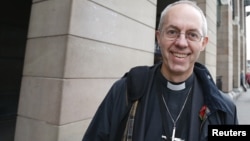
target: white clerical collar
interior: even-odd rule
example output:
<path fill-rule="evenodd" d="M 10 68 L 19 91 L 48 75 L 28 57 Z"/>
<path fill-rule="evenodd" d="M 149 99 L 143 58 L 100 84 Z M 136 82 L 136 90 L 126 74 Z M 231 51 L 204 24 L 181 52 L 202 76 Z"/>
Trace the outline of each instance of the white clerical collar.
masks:
<path fill-rule="evenodd" d="M 174 84 L 170 82 L 167 82 L 167 88 L 169 88 L 171 90 L 177 91 L 185 89 L 185 85 L 186 87 L 185 83 L 186 82 L 184 82 L 180 84 Z"/>

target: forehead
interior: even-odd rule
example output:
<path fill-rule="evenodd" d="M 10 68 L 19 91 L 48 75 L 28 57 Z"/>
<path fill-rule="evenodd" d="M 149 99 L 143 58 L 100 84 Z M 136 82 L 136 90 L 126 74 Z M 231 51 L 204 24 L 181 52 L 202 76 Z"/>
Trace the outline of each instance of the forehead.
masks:
<path fill-rule="evenodd" d="M 202 17 L 199 11 L 193 7 L 187 4 L 179 4 L 170 8 L 164 18 L 164 23 L 163 28 L 167 28 L 169 26 L 174 26 L 180 29 L 183 29 L 190 30 L 188 29 L 197 30 L 201 31 L 202 27 Z"/>

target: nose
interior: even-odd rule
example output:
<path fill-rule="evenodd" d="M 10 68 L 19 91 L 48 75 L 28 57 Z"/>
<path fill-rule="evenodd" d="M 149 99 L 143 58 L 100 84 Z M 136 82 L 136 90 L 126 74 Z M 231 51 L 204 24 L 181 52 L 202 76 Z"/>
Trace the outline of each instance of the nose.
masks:
<path fill-rule="evenodd" d="M 175 43 L 177 43 L 175 44 L 181 47 L 185 47 L 189 44 L 188 43 L 185 33 L 180 33 L 179 37 L 177 38 Z"/>

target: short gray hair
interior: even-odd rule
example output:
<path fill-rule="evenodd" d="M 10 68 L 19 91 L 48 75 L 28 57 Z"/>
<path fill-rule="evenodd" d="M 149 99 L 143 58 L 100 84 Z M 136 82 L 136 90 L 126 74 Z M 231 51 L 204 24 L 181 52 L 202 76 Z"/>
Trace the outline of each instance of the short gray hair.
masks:
<path fill-rule="evenodd" d="M 200 12 L 202 19 L 202 28 L 203 36 L 206 36 L 207 34 L 207 21 L 205 16 L 203 12 L 200 7 L 197 6 L 195 2 L 187 0 L 181 0 L 176 2 L 175 2 L 169 5 L 162 11 L 158 27 L 158 30 L 161 30 L 163 25 L 164 20 L 164 16 L 168 13 L 169 9 L 174 6 L 180 4 L 187 4 L 193 7 Z"/>

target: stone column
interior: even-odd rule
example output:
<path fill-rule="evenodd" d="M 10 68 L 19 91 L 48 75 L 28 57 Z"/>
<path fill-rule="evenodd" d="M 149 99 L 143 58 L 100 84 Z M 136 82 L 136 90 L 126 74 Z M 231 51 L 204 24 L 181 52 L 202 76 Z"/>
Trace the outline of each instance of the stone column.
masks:
<path fill-rule="evenodd" d="M 240 58 L 241 49 L 240 44 L 240 37 L 239 33 L 240 35 L 239 25 L 233 25 L 233 34 L 234 32 L 233 37 L 233 88 L 237 88 L 236 89 L 240 87 L 240 75 L 241 71 L 240 62 L 241 59 Z"/>
<path fill-rule="evenodd" d="M 240 41 L 241 51 L 241 69 L 245 71 L 246 73 L 247 71 L 246 65 L 247 57 L 246 41 L 246 21 L 245 17 L 246 19 L 245 6 L 245 1 L 239 1 L 240 3 L 240 8 L 241 6 L 240 13 L 240 26 L 241 24 L 240 29 L 240 39 L 241 43 Z"/>
<path fill-rule="evenodd" d="M 233 11 L 234 15 L 233 24 L 233 88 L 236 89 L 240 88 L 240 77 L 241 69 L 240 65 L 241 59 L 240 57 L 241 51 L 240 41 L 241 43 L 240 36 L 240 10 L 239 12 L 240 7 L 239 7 L 240 5 L 238 0 L 234 0 L 233 3 L 234 3 L 234 7 Z"/>
<path fill-rule="evenodd" d="M 233 91 L 232 90 L 233 85 L 232 87 L 233 81 L 232 83 L 233 77 L 233 38 L 232 31 L 233 33 L 232 24 L 232 9 L 230 4 L 228 3 L 222 3 L 221 7 L 221 11 L 217 13 L 219 13 L 221 18 L 220 25 L 218 26 L 217 33 L 217 74 L 218 76 L 222 76 L 222 91 L 227 92 Z"/>
<path fill-rule="evenodd" d="M 216 80 L 216 61 L 217 55 L 216 57 L 217 47 L 217 42 L 216 38 L 217 34 L 216 35 L 217 30 L 216 21 L 217 1 L 218 0 L 208 0 L 210 1 L 204 0 L 196 0 L 197 4 L 203 11 L 206 16 L 208 25 L 208 32 L 209 42 L 207 46 L 203 52 L 201 54 L 198 61 L 207 66 L 215 82 Z"/>
<path fill-rule="evenodd" d="M 15 141 L 80 141 L 99 104 L 103 99 L 111 85 L 133 66 L 142 65 L 153 65 L 154 55 L 155 23 L 156 17 L 156 1 L 152 0 L 142 1 L 127 0 L 129 1 L 103 0 L 33 0 L 29 29 L 21 89 L 15 138 Z"/>

